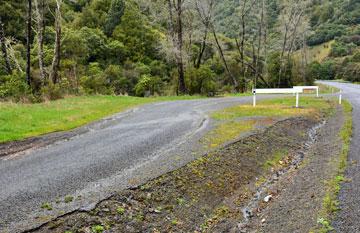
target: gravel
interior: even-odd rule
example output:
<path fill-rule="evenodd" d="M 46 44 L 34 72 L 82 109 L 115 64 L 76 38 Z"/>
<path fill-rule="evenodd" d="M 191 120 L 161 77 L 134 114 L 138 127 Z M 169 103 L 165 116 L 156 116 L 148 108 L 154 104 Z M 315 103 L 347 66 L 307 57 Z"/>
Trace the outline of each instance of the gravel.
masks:
<path fill-rule="evenodd" d="M 350 150 L 348 167 L 345 175 L 352 182 L 347 182 L 343 183 L 339 196 L 340 202 L 340 210 L 334 223 L 334 226 L 337 232 L 360 232 L 360 200 L 359 196 L 360 190 L 360 123 L 360 85 L 344 83 L 328 82 L 322 82 L 324 83 L 342 89 L 343 96 L 349 100 L 353 106 L 353 136 Z"/>
<path fill-rule="evenodd" d="M 40 148 L 35 148 L 0 158 L 0 232 L 18 232 L 38 225 L 60 215 L 79 209 L 91 209 L 95 203 L 108 197 L 115 191 L 138 185 L 185 164 L 201 155 L 199 147 L 196 142 L 212 125 L 207 115 L 209 112 L 242 103 L 250 102 L 252 97 L 240 97 L 238 98 L 218 98 L 197 100 L 165 102 L 146 105 L 125 113 L 118 114 L 80 129 L 80 133 L 65 139 Z M 64 203 L 64 196 L 75 197 L 71 203 Z M 45 210 L 40 207 L 45 203 L 49 203 L 53 210 Z"/>

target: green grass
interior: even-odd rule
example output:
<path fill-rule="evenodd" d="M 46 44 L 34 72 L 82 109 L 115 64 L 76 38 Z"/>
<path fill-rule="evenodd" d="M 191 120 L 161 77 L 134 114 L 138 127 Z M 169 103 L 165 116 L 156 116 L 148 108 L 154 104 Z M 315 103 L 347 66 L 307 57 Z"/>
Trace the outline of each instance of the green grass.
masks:
<path fill-rule="evenodd" d="M 331 49 L 331 45 L 336 41 L 332 40 L 331 41 L 318 45 L 310 47 L 308 51 L 308 60 L 309 58 L 310 62 L 315 61 L 320 62 L 320 63 L 330 55 Z M 300 50 L 299 50 L 294 53 L 294 59 L 298 61 L 300 61 L 302 55 Z"/>
<path fill-rule="evenodd" d="M 261 116 L 264 117 L 285 117 L 305 115 L 315 114 L 319 114 L 321 112 L 328 112 L 331 108 L 331 103 L 327 101 L 322 98 L 318 98 L 305 96 L 300 96 L 300 108 L 293 107 L 295 104 L 295 97 L 285 97 L 281 99 L 272 99 L 259 102 L 255 108 L 251 105 L 241 105 L 233 107 L 228 108 L 222 111 L 215 112 L 212 116 L 214 119 L 221 120 L 228 120 L 245 117 Z"/>
<path fill-rule="evenodd" d="M 268 160 L 263 164 L 263 168 L 266 169 L 268 169 L 273 168 L 278 166 L 280 161 L 288 154 L 288 151 L 286 150 L 282 150 L 277 152 L 272 156 L 272 158 Z"/>
<path fill-rule="evenodd" d="M 224 109 L 213 113 L 211 117 L 215 120 L 219 122 L 216 127 L 206 134 L 204 138 L 201 141 L 207 148 L 212 149 L 222 146 L 227 142 L 237 139 L 240 135 L 253 130 L 258 126 L 267 126 L 273 124 L 275 119 L 297 116 L 306 116 L 319 117 L 323 114 L 330 114 L 333 108 L 331 102 L 322 98 L 303 96 L 300 99 L 301 108 L 294 108 L 295 101 L 295 97 L 288 97 L 280 99 L 275 99 L 260 101 L 256 107 L 249 105 L 240 105 Z"/>
<path fill-rule="evenodd" d="M 240 121 L 242 122 L 231 121 L 220 124 L 212 130 L 204 137 L 203 141 L 207 146 L 211 148 L 215 148 L 219 146 L 221 146 L 225 143 L 235 139 L 240 135 L 253 129 L 254 125 L 255 125 L 256 121 L 252 120 L 247 120 L 249 121 Z"/>
<path fill-rule="evenodd" d="M 341 90 L 340 89 L 335 87 L 323 84 L 317 84 L 315 85 L 319 86 L 319 90 L 320 94 L 330 94 L 337 93 Z"/>
<path fill-rule="evenodd" d="M 52 132 L 63 131 L 72 129 L 102 118 L 131 108 L 140 105 L 153 102 L 165 101 L 182 100 L 201 98 L 200 96 L 175 96 L 165 97 L 143 98 L 119 96 L 83 96 L 79 97 L 72 97 L 54 101 L 36 104 L 28 104 L 4 102 L 0 102 L 0 142 L 19 140 Z"/>

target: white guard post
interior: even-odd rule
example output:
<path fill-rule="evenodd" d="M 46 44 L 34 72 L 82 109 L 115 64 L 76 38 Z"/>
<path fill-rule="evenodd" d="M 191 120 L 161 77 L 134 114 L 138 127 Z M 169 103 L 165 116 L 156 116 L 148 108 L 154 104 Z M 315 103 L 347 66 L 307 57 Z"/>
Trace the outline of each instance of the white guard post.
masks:
<path fill-rule="evenodd" d="M 295 86 L 292 88 L 297 89 L 301 91 L 301 93 L 305 91 L 306 90 L 316 90 L 316 96 L 319 97 L 319 87 L 317 86 Z"/>
<path fill-rule="evenodd" d="M 303 93 L 302 89 L 288 88 L 270 88 L 268 89 L 253 89 L 253 105 L 255 108 L 256 104 L 256 95 L 259 94 L 296 94 L 296 108 L 300 107 L 299 106 L 299 93 Z"/>
<path fill-rule="evenodd" d="M 339 96 L 339 105 L 343 104 L 342 103 L 342 92 L 340 89 Z"/>

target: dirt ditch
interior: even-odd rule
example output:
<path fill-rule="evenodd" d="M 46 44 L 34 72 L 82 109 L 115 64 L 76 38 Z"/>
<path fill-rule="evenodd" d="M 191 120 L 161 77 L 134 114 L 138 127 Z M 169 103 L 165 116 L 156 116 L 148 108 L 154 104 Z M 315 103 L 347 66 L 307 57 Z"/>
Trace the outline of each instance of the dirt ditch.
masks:
<path fill-rule="evenodd" d="M 252 135 L 207 155 L 181 168 L 148 182 L 140 187 L 119 192 L 115 194 L 110 198 L 97 204 L 96 208 L 90 211 L 79 211 L 66 215 L 33 230 L 31 232 L 109 232 L 220 232 L 236 231 L 240 222 L 244 220 L 243 209 L 256 193 L 259 186 L 277 170 L 290 165 L 298 151 L 306 150 L 306 143 L 310 140 L 308 132 L 320 121 L 302 117 L 286 119 L 277 123 L 260 133 Z"/>

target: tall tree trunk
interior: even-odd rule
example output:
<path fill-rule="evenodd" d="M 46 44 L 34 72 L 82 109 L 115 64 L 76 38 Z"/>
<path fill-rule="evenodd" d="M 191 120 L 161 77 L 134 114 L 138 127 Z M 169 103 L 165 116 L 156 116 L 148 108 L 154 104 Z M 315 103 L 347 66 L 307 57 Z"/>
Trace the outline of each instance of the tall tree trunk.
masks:
<path fill-rule="evenodd" d="M 182 15 L 183 11 L 182 0 L 177 0 L 177 32 L 178 42 L 177 40 L 178 48 L 178 57 L 177 62 L 178 70 L 178 74 L 179 90 L 180 94 L 185 94 L 186 92 L 185 79 L 184 71 L 183 56 L 183 34 Z"/>
<path fill-rule="evenodd" d="M 207 42 L 208 28 L 206 28 L 204 34 L 200 49 L 195 65 L 195 68 L 199 69 L 201 64 L 202 58 L 203 56 L 205 51 Z"/>
<path fill-rule="evenodd" d="M 36 16 L 37 26 L 37 32 L 38 52 L 39 65 L 40 73 L 40 77 L 42 82 L 45 83 L 46 81 L 46 75 L 44 65 L 44 56 L 43 47 L 44 27 L 44 0 L 34 0 Z"/>
<path fill-rule="evenodd" d="M 5 33 L 4 28 L 1 17 L 0 15 L 0 43 L 2 52 L 4 57 L 5 63 L 5 67 L 8 74 L 10 74 L 12 73 L 12 69 L 9 57 L 7 51 L 5 37 Z"/>
<path fill-rule="evenodd" d="M 212 30 L 214 38 L 220 54 L 220 56 L 224 64 L 225 68 L 225 69 L 230 77 L 233 83 L 234 87 L 236 91 L 239 91 L 239 86 L 237 81 L 233 74 L 231 72 L 229 68 L 226 60 L 221 46 L 218 40 L 216 32 L 214 26 L 212 26 Z"/>
<path fill-rule="evenodd" d="M 265 0 L 262 0 L 261 6 L 261 10 L 259 26 L 258 35 L 258 40 L 257 51 L 255 67 L 256 68 L 255 75 L 254 84 L 254 88 L 258 87 L 257 86 L 258 74 L 260 72 L 259 69 L 260 54 L 261 48 L 262 47 L 261 44 L 263 31 L 264 25 L 264 14 L 265 4 Z"/>
<path fill-rule="evenodd" d="M 28 7 L 27 26 L 27 50 L 26 55 L 27 59 L 26 66 L 26 80 L 28 85 L 30 86 L 31 84 L 31 73 L 30 75 L 31 69 L 31 45 L 32 27 L 32 0 L 28 0 Z"/>
<path fill-rule="evenodd" d="M 61 8 L 62 0 L 56 0 L 56 5 L 57 5 L 56 9 L 55 18 L 55 33 L 56 31 L 55 42 L 54 55 L 51 68 L 50 76 L 50 80 L 55 84 L 57 83 L 59 79 L 60 61 L 61 38 Z"/>

